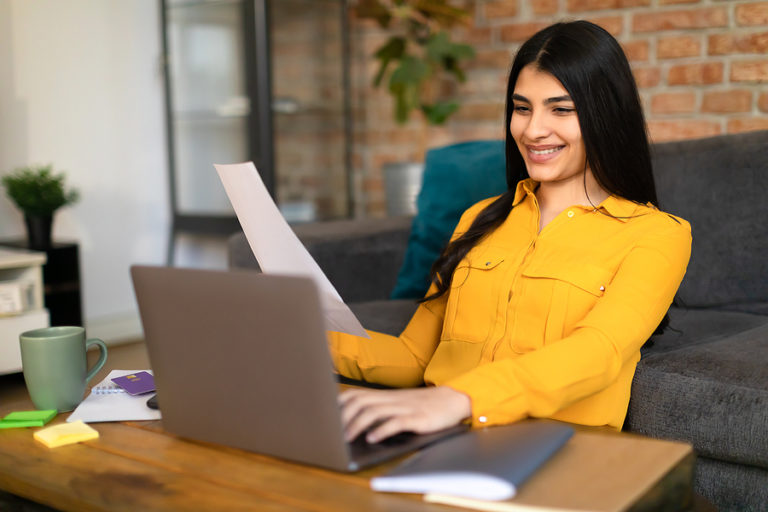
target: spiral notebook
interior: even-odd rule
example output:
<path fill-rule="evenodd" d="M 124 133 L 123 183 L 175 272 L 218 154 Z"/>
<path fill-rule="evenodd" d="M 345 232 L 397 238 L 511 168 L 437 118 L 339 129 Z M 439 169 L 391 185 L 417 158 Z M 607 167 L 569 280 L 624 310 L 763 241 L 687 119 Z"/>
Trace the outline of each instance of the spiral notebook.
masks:
<path fill-rule="evenodd" d="M 70 422 L 81 420 L 86 423 L 120 421 L 157 420 L 161 418 L 160 410 L 150 409 L 146 404 L 149 395 L 141 395 L 133 396 L 127 393 L 121 388 L 112 382 L 113 378 L 137 373 L 142 370 L 112 370 L 107 377 L 94 386 L 90 394 L 76 408 L 66 421 Z"/>

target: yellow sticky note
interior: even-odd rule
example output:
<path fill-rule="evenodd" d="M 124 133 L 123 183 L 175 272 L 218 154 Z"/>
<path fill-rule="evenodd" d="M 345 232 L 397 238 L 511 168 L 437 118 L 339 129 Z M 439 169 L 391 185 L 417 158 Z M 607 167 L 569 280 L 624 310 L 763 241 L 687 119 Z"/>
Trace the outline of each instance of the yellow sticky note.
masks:
<path fill-rule="evenodd" d="M 77 421 L 70 423 L 64 423 L 42 429 L 34 433 L 34 438 L 48 447 L 53 448 L 98 438 L 100 433 L 82 421 Z"/>

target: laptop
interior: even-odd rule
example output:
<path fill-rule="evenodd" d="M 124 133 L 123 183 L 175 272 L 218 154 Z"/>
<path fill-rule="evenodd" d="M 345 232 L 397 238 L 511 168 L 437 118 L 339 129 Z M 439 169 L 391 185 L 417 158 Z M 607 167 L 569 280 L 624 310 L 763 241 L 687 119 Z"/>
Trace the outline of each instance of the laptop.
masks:
<path fill-rule="evenodd" d="M 438 440 L 466 430 L 465 424 L 425 436 L 406 432 L 377 444 L 366 443 L 363 436 L 351 443 L 345 442 L 337 397 L 339 389 L 328 348 L 320 300 L 316 286 L 311 278 L 271 275 L 250 271 L 223 271 L 144 266 L 132 266 L 131 272 L 164 426 L 167 431 L 189 439 L 211 442 L 339 471 L 356 471 L 433 443 Z"/>

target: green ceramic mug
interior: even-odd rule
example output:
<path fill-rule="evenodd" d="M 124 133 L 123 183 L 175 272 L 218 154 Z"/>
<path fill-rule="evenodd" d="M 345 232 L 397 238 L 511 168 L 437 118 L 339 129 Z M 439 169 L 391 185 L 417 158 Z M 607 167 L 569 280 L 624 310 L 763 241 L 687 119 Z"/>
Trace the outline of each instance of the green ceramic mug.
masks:
<path fill-rule="evenodd" d="M 86 339 L 84 327 L 62 326 L 42 328 L 24 332 L 20 336 L 20 341 L 23 375 L 32 401 L 38 409 L 55 409 L 60 412 L 71 411 L 82 401 L 86 385 L 103 366 L 107 357 L 107 347 L 101 339 Z M 100 357 L 94 366 L 87 370 L 86 350 L 94 344 L 100 348 Z"/>

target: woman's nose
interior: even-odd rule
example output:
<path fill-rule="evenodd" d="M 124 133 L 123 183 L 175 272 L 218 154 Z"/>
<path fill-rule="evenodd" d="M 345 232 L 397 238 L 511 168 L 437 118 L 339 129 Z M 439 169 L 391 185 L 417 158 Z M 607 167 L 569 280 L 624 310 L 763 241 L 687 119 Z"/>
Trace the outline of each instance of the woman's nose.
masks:
<path fill-rule="evenodd" d="M 540 110 L 535 110 L 530 113 L 529 120 L 524 133 L 525 137 L 529 139 L 538 139 L 543 138 L 549 135 L 550 130 L 546 114 Z"/>

